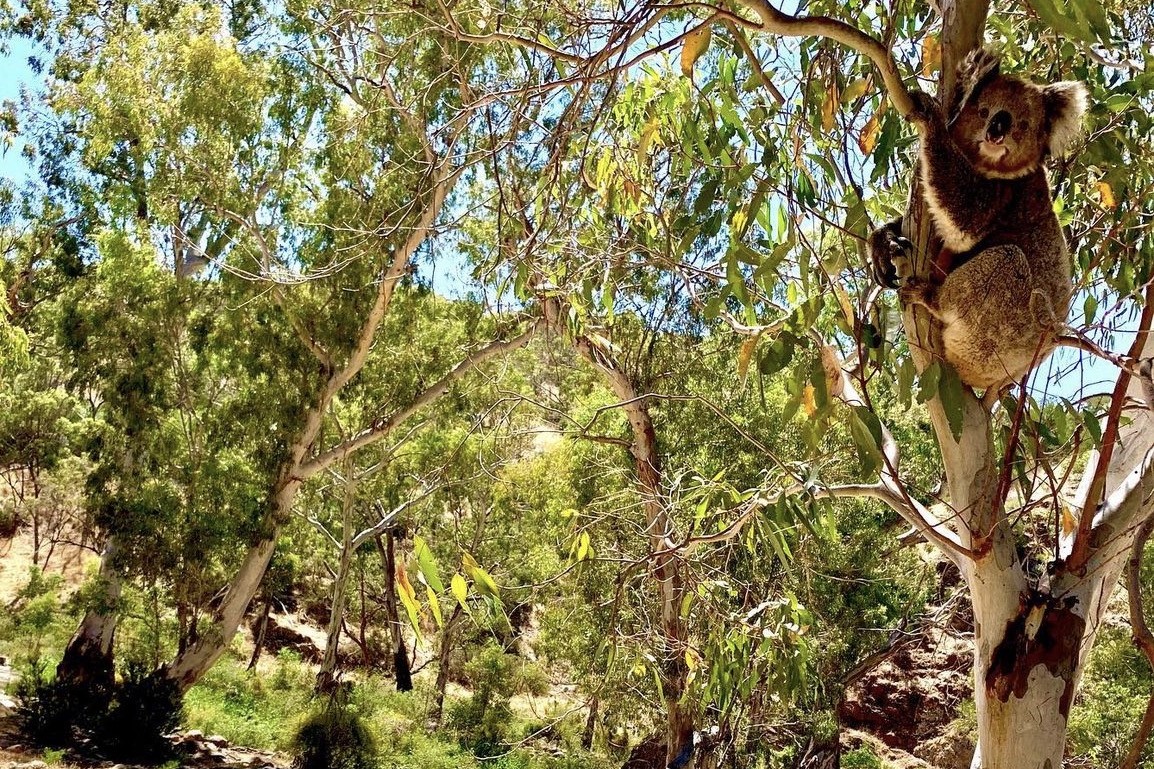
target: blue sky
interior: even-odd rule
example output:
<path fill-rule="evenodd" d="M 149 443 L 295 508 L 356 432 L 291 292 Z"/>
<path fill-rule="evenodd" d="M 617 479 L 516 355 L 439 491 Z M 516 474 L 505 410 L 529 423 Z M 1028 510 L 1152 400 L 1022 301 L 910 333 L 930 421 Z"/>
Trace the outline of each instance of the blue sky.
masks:
<path fill-rule="evenodd" d="M 32 51 L 32 46 L 23 38 L 15 37 L 6 41 L 7 50 L 0 52 L 0 102 L 19 99 L 21 86 L 35 86 L 38 79 L 26 62 Z M 22 182 L 30 177 L 32 167 L 21 154 L 23 143 L 18 140 L 10 147 L 0 149 L 0 177 Z"/>

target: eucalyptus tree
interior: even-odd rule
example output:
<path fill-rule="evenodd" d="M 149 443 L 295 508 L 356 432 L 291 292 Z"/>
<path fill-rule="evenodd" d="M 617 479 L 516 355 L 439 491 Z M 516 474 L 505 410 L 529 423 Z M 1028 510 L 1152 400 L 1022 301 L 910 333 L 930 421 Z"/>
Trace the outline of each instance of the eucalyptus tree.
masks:
<path fill-rule="evenodd" d="M 25 131 L 39 140 L 43 174 L 90 223 L 94 271 L 74 289 L 63 326 L 79 387 L 97 394 L 107 423 L 93 495 L 108 542 L 102 572 L 107 596 L 88 612 L 61 665 L 61 677 L 82 680 L 95 665 L 109 672 L 120 579 L 163 568 L 174 590 L 197 583 L 176 656 L 163 673 L 184 688 L 195 682 L 227 648 L 257 589 L 302 485 L 344 459 L 385 439 L 475 369 L 528 341 L 540 323 L 515 312 L 496 317 L 481 312 L 451 350 L 432 349 L 422 358 L 400 298 L 410 290 L 421 259 L 452 245 L 437 238 L 447 219 L 466 210 L 451 203 L 458 184 L 482 158 L 505 149 L 534 103 L 527 85 L 540 77 L 515 56 L 457 44 L 427 32 L 408 15 L 353 6 L 291 4 L 284 7 L 122 4 L 113 11 L 69 5 L 24 7 L 16 29 L 35 37 L 46 50 L 48 81 L 43 98 L 21 115 Z M 367 403 L 342 439 L 327 426 L 333 406 L 353 392 Z M 147 549 L 158 531 L 179 540 L 174 560 L 151 558 Z M 368 373 L 398 371 L 394 390 L 358 391 Z M 177 578 L 192 561 L 204 568 L 204 581 Z"/>
<path fill-rule="evenodd" d="M 442 8 L 442 27 L 462 39 L 542 50 L 569 67 L 591 106 L 559 122 L 555 136 L 577 156 L 584 184 L 613 190 L 618 204 L 656 191 L 667 200 L 666 215 L 681 227 L 663 264 L 676 274 L 679 256 L 717 248 L 721 290 L 701 293 L 704 318 L 722 318 L 750 340 L 737 365 L 791 370 L 797 401 L 812 414 L 816 432 L 843 421 L 855 442 L 863 470 L 856 482 L 836 483 L 816 464 L 799 486 L 814 498 L 872 498 L 893 508 L 960 570 L 970 591 L 976 621 L 975 689 L 980 735 L 974 766 L 1060 766 L 1069 710 L 1083 667 L 1138 526 L 1150 517 L 1151 433 L 1143 413 L 1132 421 L 1124 412 L 1128 397 L 1144 395 L 1131 375 L 1152 312 L 1147 289 L 1154 244 L 1144 223 L 1150 215 L 1151 155 L 1145 137 L 1150 127 L 1149 17 L 1146 8 L 1083 2 L 994 9 L 986 0 L 939 3 L 940 13 L 863 3 L 810 3 L 796 17 L 763 0 L 744 0 L 731 6 L 644 6 L 586 15 L 588 37 L 552 39 L 523 35 L 533 19 L 505 19 L 494 29 L 472 24 L 464 11 Z M 896 335 L 889 304 L 865 278 L 864 242 L 870 218 L 889 218 L 899 205 L 885 188 L 910 170 L 909 89 L 938 83 L 938 93 L 951 94 L 957 64 L 988 37 L 1003 48 L 1007 69 L 1026 68 L 1051 80 L 1081 78 L 1091 87 L 1090 129 L 1069 158 L 1056 158 L 1057 209 L 1075 247 L 1079 292 L 1069 334 L 1088 350 L 1087 333 L 1108 340 L 1128 324 L 1143 334 L 1127 355 L 1110 355 L 1125 365 L 1108 397 L 1073 385 L 1077 369 L 1057 363 L 1032 377 L 990 412 L 944 363 L 939 330 L 917 307 L 901 307 L 903 333 Z M 884 421 L 884 398 L 910 404 L 915 397 L 927 407 L 946 482 L 942 498 L 901 471 L 902 447 Z M 662 54 L 679 48 L 682 73 L 693 80 L 709 113 L 677 134 L 665 127 L 678 119 L 669 93 L 638 101 L 636 84 L 673 63 Z M 617 103 L 636 107 L 634 156 L 621 160 L 569 140 L 580 120 L 609 122 Z M 905 218 L 917 250 L 913 274 L 927 277 L 936 246 L 918 193 Z M 657 176 L 645 156 L 658 143 L 679 143 L 697 163 L 685 162 Z M 587 274 L 613 275 L 620 262 L 612 257 L 583 264 Z M 727 531 L 759 516 L 756 504 L 735 518 Z M 609 211 L 624 228 L 637 221 L 609 203 Z"/>

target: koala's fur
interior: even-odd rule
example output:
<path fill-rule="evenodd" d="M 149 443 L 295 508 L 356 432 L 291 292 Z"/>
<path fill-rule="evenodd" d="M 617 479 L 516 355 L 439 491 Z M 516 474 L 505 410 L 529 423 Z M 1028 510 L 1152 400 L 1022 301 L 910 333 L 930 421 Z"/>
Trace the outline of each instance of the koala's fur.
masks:
<path fill-rule="evenodd" d="M 912 93 L 916 109 L 908 116 L 921 134 L 920 169 L 923 193 L 943 249 L 936 281 L 902 280 L 902 302 L 924 304 L 941 324 L 946 357 L 968 386 L 998 390 L 1016 380 L 1054 348 L 1057 335 L 1066 319 L 1072 290 L 1072 263 L 1053 207 L 1043 161 L 1048 154 L 1060 154 L 1079 131 L 1088 96 L 1082 83 L 1062 82 L 1042 87 L 999 72 L 998 57 L 982 49 L 971 54 L 959 68 L 957 89 L 952 99 L 956 117 L 948 126 L 936 101 L 923 92 Z M 901 219 L 878 230 L 871 239 L 875 276 L 883 285 L 896 286 L 895 260 L 911 247 L 901 235 Z"/>

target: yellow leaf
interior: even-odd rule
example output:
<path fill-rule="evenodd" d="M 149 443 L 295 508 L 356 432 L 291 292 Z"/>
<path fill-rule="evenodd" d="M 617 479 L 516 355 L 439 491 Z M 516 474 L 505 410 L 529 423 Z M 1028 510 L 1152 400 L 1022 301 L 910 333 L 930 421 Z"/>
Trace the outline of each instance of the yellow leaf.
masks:
<path fill-rule="evenodd" d="M 942 61 L 942 53 L 940 40 L 937 35 L 927 35 L 922 42 L 922 75 L 926 77 L 931 77 L 936 71 L 940 70 Z"/>
<path fill-rule="evenodd" d="M 812 417 L 816 411 L 815 392 L 815 387 L 811 384 L 807 383 L 803 391 L 802 407 L 807 415 Z"/>
<path fill-rule="evenodd" d="M 745 339 L 740 347 L 737 366 L 737 372 L 739 377 L 743 382 L 746 378 L 753 353 L 756 349 L 758 341 L 758 337 L 755 336 Z"/>
<path fill-rule="evenodd" d="M 708 50 L 711 38 L 711 29 L 708 25 L 704 25 L 686 35 L 682 48 L 680 62 L 682 72 L 687 77 L 692 77 L 695 62 Z"/>
<path fill-rule="evenodd" d="M 836 282 L 832 282 L 833 288 L 846 321 L 849 328 L 854 329 L 856 318 L 852 303 L 847 293 L 842 286 L 842 285 Z"/>
<path fill-rule="evenodd" d="M 838 102 L 838 93 L 835 84 L 831 84 L 831 86 L 827 91 L 821 108 L 823 130 L 827 132 L 832 131 L 835 126 L 835 119 Z"/>
<path fill-rule="evenodd" d="M 1069 508 L 1063 505 L 1061 511 L 1061 523 L 1063 536 L 1071 536 L 1077 529 L 1078 525 L 1077 521 Z"/>
<path fill-rule="evenodd" d="M 410 602 L 415 601 L 416 595 L 415 590 L 408 578 L 406 569 L 402 561 L 398 561 L 395 574 L 396 582 L 402 595 L 402 599 L 407 598 Z"/>
<path fill-rule="evenodd" d="M 654 137 L 657 133 L 658 127 L 655 120 L 651 120 L 643 127 L 637 149 L 637 158 L 639 165 L 644 166 Z"/>
<path fill-rule="evenodd" d="M 451 580 L 451 589 L 452 593 L 462 607 L 468 610 L 467 601 L 467 596 L 468 590 L 466 581 L 463 575 L 459 573 L 453 576 Z"/>
<path fill-rule="evenodd" d="M 877 143 L 880 133 L 881 118 L 885 112 L 888 102 L 883 100 L 878 110 L 867 122 L 863 128 L 858 138 L 859 147 L 865 155 L 871 154 Z"/>
<path fill-rule="evenodd" d="M 684 657 L 687 668 L 692 671 L 698 668 L 702 662 L 700 655 L 692 649 L 687 648 Z"/>
<path fill-rule="evenodd" d="M 1114 196 L 1111 185 L 1103 181 L 1097 183 L 1098 192 L 1103 206 L 1108 209 L 1114 209 L 1117 205 Z"/>
<path fill-rule="evenodd" d="M 869 87 L 871 78 L 861 78 L 850 83 L 841 94 L 841 101 L 844 105 L 850 103 L 864 95 L 867 91 Z"/>

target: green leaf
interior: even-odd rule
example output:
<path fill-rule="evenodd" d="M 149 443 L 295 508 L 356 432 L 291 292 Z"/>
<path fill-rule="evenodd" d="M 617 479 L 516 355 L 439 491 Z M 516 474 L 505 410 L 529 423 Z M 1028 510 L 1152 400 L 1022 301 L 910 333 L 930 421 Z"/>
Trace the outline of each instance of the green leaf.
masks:
<path fill-rule="evenodd" d="M 1081 415 L 1081 419 L 1094 443 L 1096 449 L 1101 446 L 1103 432 L 1097 415 L 1091 410 L 1087 408 L 1082 410 Z"/>
<path fill-rule="evenodd" d="M 1096 315 L 1098 304 L 1096 297 L 1092 294 L 1088 294 L 1084 302 L 1083 313 L 1084 311 L 1085 323 L 1088 325 L 1092 324 Z"/>
<path fill-rule="evenodd" d="M 762 345 L 758 363 L 759 372 L 766 376 L 772 376 L 786 367 L 792 359 L 794 353 L 796 338 L 791 332 L 783 331 L 770 345 Z"/>
<path fill-rule="evenodd" d="M 912 394 L 912 387 L 916 372 L 911 357 L 903 358 L 898 370 L 898 397 L 899 403 L 908 408 L 911 404 Z"/>
<path fill-rule="evenodd" d="M 420 536 L 415 536 L 413 540 L 414 554 L 417 560 L 418 567 L 427 584 L 438 594 L 444 592 L 444 586 L 439 576 L 439 571 L 434 557 L 431 550 Z"/>
<path fill-rule="evenodd" d="M 948 364 L 944 364 L 939 387 L 939 396 L 955 441 L 960 440 L 963 428 L 964 414 L 964 386 L 955 369 Z"/>
<path fill-rule="evenodd" d="M 881 425 L 876 414 L 866 406 L 855 406 L 851 412 L 850 427 L 851 437 L 856 447 L 865 475 L 872 476 L 880 470 L 883 460 L 880 448 L 882 437 Z"/>
<path fill-rule="evenodd" d="M 933 361 L 927 366 L 918 379 L 919 383 L 919 389 L 916 401 L 920 404 L 924 404 L 937 395 L 942 371 L 939 361 Z"/>

